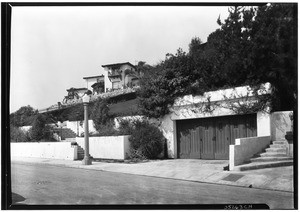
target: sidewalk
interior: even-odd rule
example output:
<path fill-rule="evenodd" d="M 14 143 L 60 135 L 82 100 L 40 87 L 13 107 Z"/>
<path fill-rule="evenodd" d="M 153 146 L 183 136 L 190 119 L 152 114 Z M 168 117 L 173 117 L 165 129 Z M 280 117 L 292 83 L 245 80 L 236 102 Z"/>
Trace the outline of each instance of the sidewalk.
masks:
<path fill-rule="evenodd" d="M 220 160 L 172 159 L 166 160 L 152 161 L 141 163 L 131 163 L 97 162 L 93 161 L 93 165 L 82 165 L 81 161 L 62 160 L 41 158 L 12 157 L 12 163 L 37 164 L 44 164 L 57 166 L 78 168 L 122 173 L 156 177 L 207 183 L 220 184 L 224 184 L 234 186 L 250 187 L 258 189 L 263 189 L 285 191 L 290 192 L 294 192 L 293 183 L 293 166 L 270 168 L 257 170 L 241 171 L 223 171 L 223 167 L 228 166 L 228 161 Z"/>

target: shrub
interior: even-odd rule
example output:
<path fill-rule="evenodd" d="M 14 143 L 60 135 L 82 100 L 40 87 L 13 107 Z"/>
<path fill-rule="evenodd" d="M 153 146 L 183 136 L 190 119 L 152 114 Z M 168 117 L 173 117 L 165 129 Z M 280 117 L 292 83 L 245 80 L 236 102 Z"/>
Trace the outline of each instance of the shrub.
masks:
<path fill-rule="evenodd" d="M 19 128 L 12 125 L 10 125 L 10 136 L 11 142 L 26 142 L 30 141 L 29 135 L 28 132 L 25 132 Z"/>
<path fill-rule="evenodd" d="M 91 116 L 94 123 L 94 125 L 97 131 L 102 131 L 105 124 L 106 125 L 111 119 L 111 117 L 109 115 L 109 109 L 107 100 L 99 99 L 94 106 L 93 109 Z"/>
<path fill-rule="evenodd" d="M 50 126 L 46 125 L 46 121 L 47 121 L 45 116 L 41 114 L 38 114 L 35 119 L 33 123 L 32 127 L 29 132 L 30 132 L 30 136 L 32 140 L 36 141 L 40 141 L 43 139 L 49 140 L 52 139 L 52 135 L 53 135 L 52 129 Z"/>
<path fill-rule="evenodd" d="M 128 120 L 122 120 L 119 122 L 119 126 L 118 130 L 120 135 L 131 135 L 133 133 L 134 129 L 134 122 L 132 122 Z"/>
<path fill-rule="evenodd" d="M 24 106 L 20 108 L 20 109 L 15 112 L 11 114 L 10 115 L 10 123 L 15 126 L 18 127 L 22 126 L 31 125 L 33 121 L 33 117 L 38 114 L 37 110 L 33 109 L 29 104 L 28 106 Z"/>
<path fill-rule="evenodd" d="M 116 136 L 120 135 L 119 131 L 114 128 L 113 123 L 111 120 L 110 122 L 108 122 L 104 125 L 102 124 L 98 125 L 96 129 L 97 129 L 97 133 L 90 136 Z"/>
<path fill-rule="evenodd" d="M 129 137 L 131 152 L 130 158 L 138 158 L 157 159 L 162 152 L 163 150 L 164 141 L 165 139 L 161 131 L 155 126 L 144 120 L 140 121 L 141 120 L 137 120 L 133 122 L 134 126 L 134 131 L 133 129 L 130 139 Z"/>

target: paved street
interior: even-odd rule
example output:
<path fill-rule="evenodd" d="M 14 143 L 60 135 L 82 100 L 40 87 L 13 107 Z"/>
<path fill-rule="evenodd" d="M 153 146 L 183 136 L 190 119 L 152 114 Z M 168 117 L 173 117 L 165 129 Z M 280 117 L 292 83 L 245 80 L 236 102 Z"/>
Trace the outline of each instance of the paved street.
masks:
<path fill-rule="evenodd" d="M 12 182 L 13 202 L 20 204 L 79 204 L 83 205 L 88 204 L 186 204 L 242 204 L 267 203 L 271 209 L 293 209 L 293 193 L 289 192 L 274 191 L 250 188 L 192 182 L 177 180 L 126 174 L 101 171 L 42 165 L 36 164 L 22 164 L 12 163 Z"/>

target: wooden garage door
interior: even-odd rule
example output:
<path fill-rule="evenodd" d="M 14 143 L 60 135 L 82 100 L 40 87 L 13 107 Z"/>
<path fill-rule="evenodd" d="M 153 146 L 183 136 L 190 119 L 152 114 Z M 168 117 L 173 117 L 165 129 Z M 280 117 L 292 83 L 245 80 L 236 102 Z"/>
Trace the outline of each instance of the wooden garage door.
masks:
<path fill-rule="evenodd" d="M 225 116 L 222 117 L 208 118 L 181 120 L 177 121 L 177 136 L 178 158 L 186 158 L 219 159 L 229 159 L 229 145 L 234 144 L 235 138 L 252 137 L 257 135 L 256 118 L 256 114 L 251 114 L 247 115 Z"/>

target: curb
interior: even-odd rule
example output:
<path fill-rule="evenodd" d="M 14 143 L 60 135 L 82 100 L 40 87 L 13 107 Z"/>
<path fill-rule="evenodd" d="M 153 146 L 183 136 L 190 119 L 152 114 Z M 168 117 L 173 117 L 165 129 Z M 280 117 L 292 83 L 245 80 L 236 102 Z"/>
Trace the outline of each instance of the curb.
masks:
<path fill-rule="evenodd" d="M 293 165 L 293 161 L 279 161 L 281 162 L 276 162 L 264 164 L 263 163 L 261 164 L 252 165 L 239 167 L 235 167 L 234 170 L 235 171 L 243 171 L 259 169 L 280 167 Z"/>

